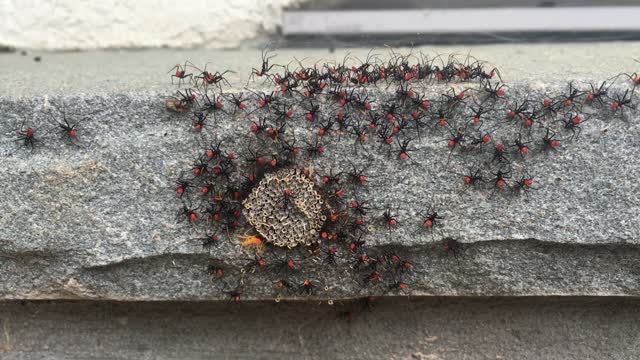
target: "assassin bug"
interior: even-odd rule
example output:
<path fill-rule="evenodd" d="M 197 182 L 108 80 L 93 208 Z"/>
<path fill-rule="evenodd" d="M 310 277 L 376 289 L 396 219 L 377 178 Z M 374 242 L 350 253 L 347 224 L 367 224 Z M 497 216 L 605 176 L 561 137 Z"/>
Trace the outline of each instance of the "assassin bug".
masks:
<path fill-rule="evenodd" d="M 390 208 L 387 208 L 382 215 L 382 219 L 384 223 L 388 228 L 388 230 L 394 230 L 397 225 L 397 219 L 395 215 L 394 216 Z"/>
<path fill-rule="evenodd" d="M 457 93 L 456 92 L 455 88 L 452 88 L 448 91 L 452 93 L 452 95 L 449 95 L 448 92 L 444 94 L 442 94 L 442 97 L 446 99 L 446 103 L 447 107 L 452 108 L 454 108 L 461 103 L 464 103 L 464 100 L 466 96 L 466 92 L 470 89 L 466 89 L 461 91 Z"/>
<path fill-rule="evenodd" d="M 326 187 L 330 187 L 339 186 L 341 181 L 341 177 L 342 173 L 341 172 L 336 174 L 333 173 L 333 169 L 329 169 L 329 173 L 323 176 L 322 177 L 322 181 Z"/>
<path fill-rule="evenodd" d="M 336 265 L 337 263 L 336 258 L 338 258 L 337 251 L 335 246 L 330 246 L 325 252 L 326 255 L 323 260 L 323 264 L 325 264 Z"/>
<path fill-rule="evenodd" d="M 415 92 L 410 88 L 408 84 L 402 85 L 402 83 L 396 91 L 396 96 L 400 99 L 401 103 L 399 103 L 403 106 L 405 105 L 405 101 L 414 97 L 415 96 Z"/>
<path fill-rule="evenodd" d="M 459 262 L 459 257 L 461 256 L 464 249 L 463 244 L 456 240 L 451 238 L 447 238 L 441 243 L 442 248 L 445 252 L 453 254 L 454 258 Z"/>
<path fill-rule="evenodd" d="M 498 82 L 497 81 L 494 87 L 491 83 L 488 79 L 483 85 L 483 90 L 487 95 L 487 99 L 497 100 L 498 99 L 504 97 L 505 93 L 504 88 L 507 86 Z"/>
<path fill-rule="evenodd" d="M 194 187 L 194 186 L 190 181 L 186 180 L 179 179 L 176 183 L 177 187 L 175 189 L 176 194 L 180 197 L 182 197 L 189 189 Z"/>
<path fill-rule="evenodd" d="M 517 116 L 521 116 L 527 111 L 529 104 L 529 102 L 530 101 L 526 100 L 521 103 L 520 104 L 516 101 L 513 107 L 508 111 L 507 116 L 508 118 L 512 119 L 516 117 Z"/>
<path fill-rule="evenodd" d="M 193 131 L 196 132 L 200 132 L 204 126 L 207 118 L 208 114 L 203 112 L 195 112 L 193 113 L 194 117 L 192 119 Z"/>
<path fill-rule="evenodd" d="M 529 151 L 529 149 L 526 145 L 530 142 L 523 142 L 520 134 L 519 133 L 517 137 L 514 141 L 514 142 L 513 146 L 518 148 L 519 153 L 523 156 L 527 155 Z"/>
<path fill-rule="evenodd" d="M 242 97 L 244 93 L 242 93 L 236 94 L 230 94 L 230 99 L 227 99 L 232 102 L 235 106 L 236 111 L 245 111 L 246 107 L 246 105 L 244 102 L 246 99 Z"/>
<path fill-rule="evenodd" d="M 318 133 L 317 131 L 318 136 L 323 136 L 325 135 L 332 130 L 334 123 L 334 121 L 330 119 L 328 119 L 323 123 L 319 123 L 320 127 L 318 129 Z"/>
<path fill-rule="evenodd" d="M 543 151 L 545 151 L 552 150 L 557 151 L 557 149 L 560 145 L 560 141 L 556 139 L 555 140 L 556 133 L 551 131 L 549 128 L 546 128 L 546 133 L 542 140 L 542 147 Z"/>
<path fill-rule="evenodd" d="M 24 120 L 17 134 L 16 142 L 23 142 L 24 146 L 32 148 L 31 149 L 32 152 L 35 145 L 41 141 L 35 137 L 35 130 L 31 127 L 24 128 Z"/>
<path fill-rule="evenodd" d="M 469 172 L 464 175 L 463 176 L 463 183 L 465 184 L 465 188 L 463 192 L 467 190 L 471 187 L 475 186 L 479 183 L 480 183 L 484 182 L 480 167 L 474 169 L 469 169 Z"/>
<path fill-rule="evenodd" d="M 299 265 L 299 261 L 289 256 L 286 252 L 285 255 L 284 259 L 278 259 L 278 260 L 273 266 L 276 271 L 283 272 L 287 273 L 291 271 L 295 271 L 300 269 Z"/>
<path fill-rule="evenodd" d="M 274 93 L 272 90 L 269 94 L 263 92 L 257 93 L 253 91 L 249 90 L 251 92 L 255 94 L 258 98 L 258 108 L 262 108 L 267 107 L 267 108 L 277 99 L 274 97 Z"/>
<path fill-rule="evenodd" d="M 213 234 L 200 238 L 197 239 L 201 241 L 201 243 L 203 248 L 209 248 L 219 243 L 219 235 L 215 233 L 211 233 Z"/>
<path fill-rule="evenodd" d="M 199 208 L 192 208 L 191 206 L 187 207 L 186 203 L 183 202 L 182 210 L 179 213 L 177 218 L 180 222 L 182 219 L 186 219 L 189 222 L 193 223 L 197 221 L 198 217 L 196 212 Z"/>
<path fill-rule="evenodd" d="M 469 108 L 472 113 L 473 116 L 471 120 L 474 124 L 482 124 L 482 117 L 483 115 L 491 112 L 491 110 L 483 107 L 482 104 L 479 104 L 476 102 L 477 107 L 475 108 L 471 107 Z"/>
<path fill-rule="evenodd" d="M 356 199 L 351 201 L 350 205 L 350 209 L 358 216 L 365 216 L 369 210 L 371 210 L 375 209 L 375 208 L 364 206 L 368 202 L 364 201 L 361 202 Z"/>
<path fill-rule="evenodd" d="M 304 141 L 307 146 L 306 149 L 307 155 L 309 158 L 313 158 L 317 156 L 321 156 L 324 153 L 325 149 L 323 145 L 321 144 L 319 136 L 316 136 L 314 142 L 312 143 Z"/>
<path fill-rule="evenodd" d="M 599 105 L 604 105 L 603 97 L 606 97 L 608 93 L 608 86 L 606 86 L 607 81 L 603 81 L 600 86 L 596 89 L 592 83 L 589 84 L 591 89 L 585 96 L 585 101 L 590 102 L 592 105 L 594 101 L 598 101 Z"/>
<path fill-rule="evenodd" d="M 190 80 L 193 76 L 193 74 L 189 73 L 188 75 L 186 72 L 187 64 L 189 64 L 189 62 L 185 62 L 185 64 L 183 65 L 178 64 L 168 71 L 169 74 L 175 70 L 175 73 L 171 75 L 172 85 L 173 83 L 174 78 L 178 78 L 178 85 L 181 85 L 185 78 L 190 78 Z"/>
<path fill-rule="evenodd" d="M 253 121 L 250 127 L 250 131 L 255 134 L 257 135 L 261 134 L 266 133 L 267 129 L 271 129 L 270 128 L 268 124 L 267 125 L 268 117 L 262 117 L 264 118 L 259 118 L 257 122 Z"/>
<path fill-rule="evenodd" d="M 355 186 L 357 187 L 361 187 L 365 185 L 365 184 L 368 180 L 366 176 L 364 175 L 365 169 L 359 169 L 352 163 L 351 162 L 352 170 L 347 175 L 350 183 Z"/>
<path fill-rule="evenodd" d="M 437 211 L 432 211 L 434 210 L 430 208 L 426 213 L 419 213 L 423 220 L 422 221 L 422 228 L 429 230 L 430 230 L 436 227 L 439 223 L 439 221 L 444 220 L 445 218 L 439 215 Z"/>
<path fill-rule="evenodd" d="M 321 107 L 317 104 L 313 104 L 315 103 L 311 99 L 309 102 L 309 106 L 304 108 L 306 112 L 305 114 L 305 118 L 310 121 L 316 120 L 317 118 L 317 113 L 319 112 L 320 108 Z"/>
<path fill-rule="evenodd" d="M 624 111 L 624 107 L 627 107 L 629 109 L 634 110 L 636 106 L 632 106 L 633 90 L 630 95 L 628 88 L 621 97 L 618 93 L 615 98 L 611 98 L 612 100 L 611 104 L 611 108 L 615 113 L 619 110 L 622 114 Z M 629 98 L 626 97 L 629 93 Z"/>
<path fill-rule="evenodd" d="M 305 293 L 308 295 L 312 294 L 315 290 L 315 285 L 308 279 L 304 279 L 299 288 L 299 293 L 301 294 Z"/>
<path fill-rule="evenodd" d="M 406 282 L 399 281 L 397 281 L 389 285 L 389 290 L 396 292 L 400 292 L 404 291 L 408 289 L 408 284 L 404 283 Z"/>
<path fill-rule="evenodd" d="M 205 64 L 204 69 L 201 69 L 190 63 L 189 64 L 190 66 L 198 71 L 200 74 L 194 77 L 196 86 L 198 86 L 198 82 L 199 80 L 206 90 L 207 85 L 214 84 L 221 80 L 218 78 L 225 73 L 220 74 L 219 72 L 213 73 L 207 70 L 209 63 Z"/>
<path fill-rule="evenodd" d="M 399 139 L 395 139 L 399 147 L 398 153 L 398 157 L 399 159 L 404 161 L 405 160 L 409 157 L 408 153 L 411 151 L 416 151 L 419 149 L 409 149 L 410 142 L 414 140 L 412 139 L 408 139 L 401 141 Z"/>
<path fill-rule="evenodd" d="M 231 87 L 231 85 L 228 80 L 224 77 L 225 74 L 230 73 L 235 73 L 235 72 L 228 70 L 225 71 L 221 73 L 219 72 L 212 73 L 214 74 L 208 73 L 207 76 L 203 79 L 204 83 L 208 85 L 213 84 L 217 85 L 220 92 L 222 92 L 222 88 L 221 84 L 223 83 L 230 87 Z"/>
<path fill-rule="evenodd" d="M 207 273 L 211 276 L 211 280 L 213 283 L 215 277 L 219 279 L 223 277 L 224 275 L 224 269 L 221 267 L 211 264 L 207 266 Z"/>
<path fill-rule="evenodd" d="M 573 83 L 571 81 L 569 84 L 568 93 L 565 95 L 563 95 L 563 102 L 565 106 L 571 106 L 574 102 L 576 98 L 584 94 L 577 89 L 573 87 Z"/>
<path fill-rule="evenodd" d="M 509 163 L 509 159 L 506 157 L 505 152 L 504 145 L 501 143 L 497 143 L 494 148 L 494 152 L 492 160 L 492 162 L 505 163 Z"/>
<path fill-rule="evenodd" d="M 274 55 L 269 56 L 269 50 L 265 47 L 262 51 L 261 56 L 262 62 L 260 70 L 252 68 L 251 76 L 249 80 L 254 80 L 254 75 L 260 77 L 265 76 L 269 76 L 268 74 L 274 66 L 280 66 L 273 64 L 269 64 L 269 60 L 277 56 L 277 54 L 272 54 Z"/>
<path fill-rule="evenodd" d="M 239 303 L 241 300 L 241 296 L 240 287 L 239 287 L 234 290 L 229 291 L 225 291 L 225 292 L 229 298 L 229 302 Z"/>
<path fill-rule="evenodd" d="M 77 140 L 77 129 L 78 123 L 71 123 L 67 120 L 65 112 L 62 112 L 62 122 L 55 119 L 51 113 L 48 113 L 49 117 L 56 123 L 61 130 L 61 134 L 73 144 L 76 145 Z M 92 113 L 93 114 L 96 112 Z"/>
<path fill-rule="evenodd" d="M 524 193 L 527 197 L 528 199 L 528 192 L 534 188 L 532 188 L 533 184 L 533 177 L 526 174 L 521 176 L 520 180 L 515 181 L 515 186 L 513 190 L 516 192 L 520 193 Z"/>
<path fill-rule="evenodd" d="M 278 292 L 285 291 L 288 293 L 292 292 L 295 286 L 286 280 L 282 279 L 275 283 L 275 286 Z M 279 293 L 277 297 L 275 300 L 276 302 L 280 302 L 280 295 Z"/>
<path fill-rule="evenodd" d="M 494 184 L 494 189 L 489 197 L 493 196 L 494 192 L 499 189 L 503 189 L 507 184 L 507 180 L 511 178 L 510 173 L 510 171 L 502 171 L 502 169 L 499 169 L 498 171 L 490 173 L 495 177 L 490 181 Z"/>
<path fill-rule="evenodd" d="M 293 161 L 293 160 L 296 156 L 300 154 L 300 148 L 296 146 L 296 140 L 294 136 L 291 141 L 287 141 L 286 139 L 282 138 L 280 142 L 281 149 L 284 153 L 285 157 L 288 161 Z"/>
<path fill-rule="evenodd" d="M 572 132 L 570 140 L 575 137 L 579 137 L 582 129 L 580 126 L 584 121 L 578 114 L 572 113 L 567 113 L 564 118 L 559 120 L 563 123 L 563 128 Z"/>
<path fill-rule="evenodd" d="M 213 113 L 214 117 L 214 122 L 216 119 L 216 112 L 220 111 L 224 113 L 226 112 L 223 109 L 222 96 L 218 96 L 214 95 L 210 98 L 208 94 L 204 94 L 202 98 L 203 102 L 203 105 L 201 110 L 206 111 L 210 113 Z"/>
<path fill-rule="evenodd" d="M 196 95 L 192 89 L 185 89 L 184 92 L 179 90 L 177 91 L 175 96 L 167 100 L 169 103 L 165 102 L 165 105 L 171 110 L 178 112 L 183 112 L 196 102 L 197 104 Z M 171 107 L 168 105 L 170 103 Z"/>
<path fill-rule="evenodd" d="M 261 257 L 256 254 L 253 259 L 250 259 L 248 263 L 241 267 L 241 272 L 244 273 L 255 273 L 255 272 L 258 268 L 262 268 L 266 266 L 267 262 Z"/>

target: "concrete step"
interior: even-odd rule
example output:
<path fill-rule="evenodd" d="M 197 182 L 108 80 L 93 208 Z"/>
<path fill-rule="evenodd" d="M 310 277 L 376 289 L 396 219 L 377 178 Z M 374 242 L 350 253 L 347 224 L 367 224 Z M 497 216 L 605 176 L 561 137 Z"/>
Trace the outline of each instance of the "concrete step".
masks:
<path fill-rule="evenodd" d="M 379 228 L 366 236 L 368 251 L 410 258 L 414 268 L 405 277 L 410 288 L 397 292 L 363 286 L 360 274 L 349 273 L 354 265 L 345 263 L 329 271 L 311 264 L 310 273 L 290 275 L 297 282 L 310 275 L 318 286 L 310 296 L 299 291 L 279 292 L 274 285 L 283 273 L 244 274 L 241 270 L 254 254 L 243 251 L 235 236 L 210 249 L 203 249 L 198 240 L 204 228 L 175 221 L 183 202 L 175 195 L 175 181 L 182 172 L 189 171 L 198 151 L 215 135 L 240 152 L 252 142 L 249 119 L 220 116 L 215 124 L 201 133 L 193 133 L 188 119 L 166 110 L 163 101 L 178 89 L 170 84 L 168 69 L 187 59 L 199 65 L 211 60 L 210 70 L 237 72 L 228 76 L 236 91 L 242 91 L 251 68 L 259 65 L 259 51 L 204 51 L 152 50 L 135 52 L 45 53 L 38 64 L 18 54 L 0 55 L 0 66 L 9 70 L 0 86 L 0 180 L 5 187 L 0 194 L 0 299 L 93 299 L 126 301 L 227 299 L 242 282 L 241 299 L 312 298 L 324 301 L 362 297 L 370 294 L 469 296 L 611 296 L 638 296 L 640 273 L 635 265 L 640 257 L 638 177 L 638 111 L 628 111 L 621 117 L 605 108 L 583 124 L 581 133 L 555 154 L 534 154 L 527 166 L 535 174 L 536 190 L 520 197 L 483 190 L 462 192 L 460 176 L 464 163 L 455 162 L 460 168 L 447 168 L 448 148 L 443 146 L 444 136 L 427 136 L 416 143 L 419 149 L 405 165 L 371 149 L 354 154 L 353 141 L 337 140 L 320 160 L 308 164 L 316 169 L 348 168 L 348 163 L 370 166 L 371 184 L 366 198 L 378 206 L 397 208 L 400 227 L 394 232 Z M 584 87 L 588 81 L 600 82 L 622 72 L 635 72 L 640 48 L 633 43 L 602 43 L 577 45 L 521 45 L 415 49 L 436 53 L 470 54 L 498 66 L 511 94 L 530 94 L 532 101 L 541 102 L 543 94 L 563 92 L 570 80 Z M 345 49 L 334 52 L 291 49 L 280 51 L 273 62 L 286 63 L 295 57 L 308 62 L 343 59 L 346 53 L 364 60 L 369 49 Z M 47 114 L 52 111 L 59 119 L 63 109 L 71 120 L 80 120 L 77 145 L 66 142 Z M 421 222 L 418 213 L 433 205 L 445 219 L 436 232 L 416 232 Z M 32 150 L 16 140 L 17 130 L 24 124 L 32 126 L 39 141 Z M 223 265 L 230 275 L 229 282 L 213 283 L 205 268 L 213 263 Z M 463 245 L 457 254 L 443 251 L 442 243 L 454 239 Z M 424 92 L 446 92 L 449 86 L 424 85 Z M 626 85 L 621 81 L 612 91 L 622 91 Z M 276 259 L 285 255 L 281 249 L 274 249 Z M 382 86 L 373 93 L 383 96 L 386 90 Z"/>

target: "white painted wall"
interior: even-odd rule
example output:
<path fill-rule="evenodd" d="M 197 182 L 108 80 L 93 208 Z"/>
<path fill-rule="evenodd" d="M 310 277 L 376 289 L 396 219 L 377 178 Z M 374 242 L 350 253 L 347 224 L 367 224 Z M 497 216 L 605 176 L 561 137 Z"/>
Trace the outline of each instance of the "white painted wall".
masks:
<path fill-rule="evenodd" d="M 282 20 L 282 10 L 284 6 L 302 2 L 306 0 L 116 0 L 0 0 L 0 44 L 20 48 L 56 50 L 134 47 L 191 47 L 202 46 L 214 48 L 237 47 L 245 41 L 274 31 Z"/>

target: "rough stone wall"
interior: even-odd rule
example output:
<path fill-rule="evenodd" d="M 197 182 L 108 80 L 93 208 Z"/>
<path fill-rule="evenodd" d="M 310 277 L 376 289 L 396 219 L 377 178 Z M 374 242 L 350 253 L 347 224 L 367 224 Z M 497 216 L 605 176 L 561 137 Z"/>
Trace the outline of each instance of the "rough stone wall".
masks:
<path fill-rule="evenodd" d="M 275 31 L 280 22 L 283 7 L 300 2 L 300 0 L 236 0 L 214 1 L 198 0 L 185 3 L 173 1 L 81 1 L 67 0 L 33 1 L 8 0 L 0 2 L 0 45 L 22 48 L 52 50 L 161 47 L 184 48 L 192 47 L 227 48 L 240 46 L 246 41 Z"/>

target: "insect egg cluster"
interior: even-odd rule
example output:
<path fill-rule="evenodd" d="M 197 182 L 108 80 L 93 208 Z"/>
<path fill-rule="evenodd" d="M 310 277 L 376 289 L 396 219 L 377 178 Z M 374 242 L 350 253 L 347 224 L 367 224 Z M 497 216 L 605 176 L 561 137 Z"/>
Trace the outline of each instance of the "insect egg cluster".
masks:
<path fill-rule="evenodd" d="M 298 245 L 310 245 L 318 242 L 320 232 L 327 218 L 325 214 L 329 212 L 321 194 L 317 191 L 314 182 L 302 170 L 294 168 L 286 168 L 276 172 L 267 174 L 253 190 L 243 203 L 245 216 L 248 222 L 267 242 L 277 246 L 292 248 Z"/>

